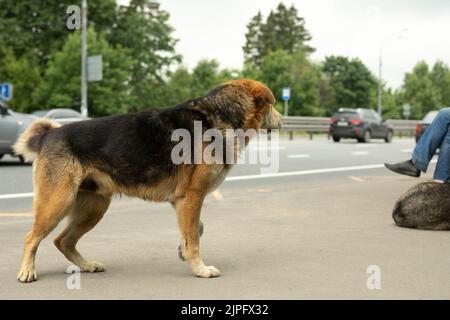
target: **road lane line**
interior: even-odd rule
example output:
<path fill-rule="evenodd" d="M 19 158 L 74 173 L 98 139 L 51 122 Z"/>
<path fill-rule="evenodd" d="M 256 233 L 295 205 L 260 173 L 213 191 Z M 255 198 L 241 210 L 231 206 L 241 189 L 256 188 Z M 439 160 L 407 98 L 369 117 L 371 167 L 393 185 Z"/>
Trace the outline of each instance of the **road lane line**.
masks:
<path fill-rule="evenodd" d="M 353 151 L 352 154 L 353 155 L 359 156 L 362 155 L 368 155 L 369 153 L 369 151 Z"/>
<path fill-rule="evenodd" d="M 412 153 L 414 149 L 412 148 L 408 149 L 402 149 L 401 152 L 404 153 Z"/>
<path fill-rule="evenodd" d="M 0 218 L 3 217 L 29 217 L 33 216 L 33 213 L 31 212 L 26 212 L 28 213 L 22 212 L 15 212 L 17 213 L 11 212 L 8 212 L 4 213 L 0 213 Z"/>
<path fill-rule="evenodd" d="M 384 168 L 384 164 L 375 164 L 373 165 L 351 166 L 347 167 L 343 167 L 320 169 L 307 170 L 299 171 L 287 172 L 283 172 L 263 174 L 252 175 L 240 176 L 229 177 L 224 180 L 226 181 L 232 181 L 247 180 L 258 179 L 279 177 L 294 176 L 309 175 L 326 173 L 341 172 L 353 171 L 364 170 Z"/>
<path fill-rule="evenodd" d="M 354 176 L 349 176 L 350 179 L 357 182 L 365 182 L 366 180 L 362 178 Z"/>
<path fill-rule="evenodd" d="M 24 193 L 6 194 L 0 194 L 0 200 L 9 199 L 26 198 L 32 197 L 35 195 L 31 192 L 29 193 Z"/>
<path fill-rule="evenodd" d="M 308 158 L 311 156 L 308 154 L 299 154 L 295 155 L 289 155 L 286 157 L 294 159 L 303 158 Z"/>
<path fill-rule="evenodd" d="M 320 169 L 308 170 L 288 172 L 282 172 L 266 174 L 249 175 L 241 176 L 237 176 L 227 177 L 224 181 L 233 181 L 248 180 L 269 178 L 278 177 L 294 176 L 307 175 L 327 173 L 339 172 L 354 171 L 376 169 L 383 168 L 385 164 L 376 164 L 372 165 L 367 165 L 355 166 L 343 167 Z M 0 195 L 0 200 L 5 199 L 12 199 L 33 197 L 33 193 L 21 193 L 17 194 L 4 194 Z M 437 163 L 437 159 L 430 160 L 430 164 Z"/>

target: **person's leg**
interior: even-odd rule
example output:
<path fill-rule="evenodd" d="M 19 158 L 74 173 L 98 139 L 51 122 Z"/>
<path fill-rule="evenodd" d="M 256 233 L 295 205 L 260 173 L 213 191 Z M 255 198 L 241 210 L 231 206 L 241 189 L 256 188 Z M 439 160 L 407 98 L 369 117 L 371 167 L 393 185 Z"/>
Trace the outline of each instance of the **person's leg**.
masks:
<path fill-rule="evenodd" d="M 442 145 L 447 145 L 447 148 L 450 148 L 450 135 L 449 131 L 450 119 L 450 108 L 445 108 L 440 111 L 432 123 L 427 129 L 420 139 L 414 150 L 412 159 L 415 166 L 421 171 L 426 172 L 429 164 L 437 149 L 442 148 Z M 450 166 L 445 163 L 449 161 L 448 155 L 450 155 L 450 149 L 446 155 L 446 156 L 441 153 L 440 157 L 441 163 L 440 168 L 443 170 L 450 170 Z"/>
<path fill-rule="evenodd" d="M 449 130 L 443 140 L 440 146 L 438 161 L 434 174 L 434 179 L 449 182 L 450 180 L 450 130 Z"/>

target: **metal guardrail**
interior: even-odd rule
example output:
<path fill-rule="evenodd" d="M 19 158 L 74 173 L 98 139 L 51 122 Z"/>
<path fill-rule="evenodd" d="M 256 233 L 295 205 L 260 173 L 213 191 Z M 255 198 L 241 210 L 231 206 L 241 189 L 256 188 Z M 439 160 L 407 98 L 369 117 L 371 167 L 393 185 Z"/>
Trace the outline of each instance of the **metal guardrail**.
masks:
<path fill-rule="evenodd" d="M 291 140 L 292 140 L 295 132 L 305 132 L 309 134 L 310 139 L 313 139 L 313 135 L 316 133 L 328 133 L 330 126 L 330 118 L 324 117 L 283 117 L 282 127 L 281 131 L 287 131 Z M 400 135 L 413 136 L 415 132 L 415 128 L 418 120 L 400 120 L 390 119 L 385 121 L 390 124 L 394 128 L 394 133 Z"/>

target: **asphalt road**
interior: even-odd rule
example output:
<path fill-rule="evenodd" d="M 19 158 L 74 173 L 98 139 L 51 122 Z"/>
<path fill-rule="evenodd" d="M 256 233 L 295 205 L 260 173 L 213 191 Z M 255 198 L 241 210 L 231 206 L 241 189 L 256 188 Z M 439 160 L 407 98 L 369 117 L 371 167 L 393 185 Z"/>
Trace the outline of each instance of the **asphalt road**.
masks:
<path fill-rule="evenodd" d="M 207 264 L 213 264 L 222 271 L 223 277 L 212 279 L 199 279 L 192 276 L 186 264 L 178 260 L 177 249 L 179 238 L 175 214 L 169 205 L 148 203 L 132 199 L 115 200 L 102 222 L 80 241 L 80 251 L 89 258 L 105 262 L 108 270 L 101 274 L 81 274 L 81 290 L 69 290 L 66 285 L 68 275 L 63 273 L 70 264 L 47 239 L 42 243 L 37 256 L 38 281 L 31 284 L 20 284 L 14 279 L 19 266 L 23 240 L 33 221 L 29 212 L 31 197 L 11 198 L 31 192 L 31 167 L 13 164 L 11 160 L 0 166 L 0 298 L 103 299 L 275 299 L 346 298 L 379 299 L 410 298 L 450 298 L 450 282 L 448 271 L 450 266 L 448 233 L 411 230 L 395 227 L 391 217 L 391 210 L 396 199 L 417 182 L 432 178 L 429 174 L 418 180 L 393 174 L 382 168 L 382 162 L 403 160 L 409 157 L 414 144 L 412 139 L 397 139 L 391 145 L 380 142 L 357 144 L 350 141 L 338 144 L 319 138 L 312 141 L 301 139 L 281 142 L 278 148 L 280 156 L 280 171 L 261 176 L 258 166 L 238 165 L 220 189 L 220 195 L 208 196 L 201 216 L 206 228 L 202 241 L 202 255 Z M 378 269 L 381 289 L 371 290 L 367 287 L 370 265 Z M 48 237 L 53 239 L 62 226 Z"/>
<path fill-rule="evenodd" d="M 253 156 L 260 151 L 263 156 L 270 153 L 273 159 L 279 158 L 278 165 L 272 160 L 269 165 L 262 166 L 257 164 L 237 164 L 230 173 L 230 177 L 243 177 L 241 181 L 233 181 L 232 187 L 238 184 L 256 185 L 262 182 L 258 179 L 246 179 L 250 175 L 257 175 L 262 173 L 261 167 L 268 169 L 273 168 L 278 173 L 288 173 L 302 171 L 345 168 L 352 167 L 377 165 L 381 167 L 385 161 L 399 161 L 407 159 L 410 155 L 415 144 L 412 139 L 397 139 L 392 143 L 388 144 L 381 140 L 375 140 L 368 144 L 357 143 L 353 140 L 344 140 L 340 143 L 335 143 L 317 135 L 313 141 L 300 137 L 291 141 L 281 138 L 278 145 L 273 144 L 270 149 L 271 154 L 267 149 L 271 146 L 251 144 L 248 148 Z M 0 163 L 0 211 L 31 211 L 32 195 L 32 169 L 30 164 L 19 164 L 18 160 L 10 157 L 5 157 Z M 307 181 L 348 175 L 348 171 L 335 171 L 302 175 L 302 181 Z M 288 176 L 284 179 L 299 180 L 299 175 Z M 375 173 L 383 169 L 377 169 L 361 170 Z M 226 181 L 224 188 L 228 187 Z M 250 160 L 250 154 L 246 158 Z"/>

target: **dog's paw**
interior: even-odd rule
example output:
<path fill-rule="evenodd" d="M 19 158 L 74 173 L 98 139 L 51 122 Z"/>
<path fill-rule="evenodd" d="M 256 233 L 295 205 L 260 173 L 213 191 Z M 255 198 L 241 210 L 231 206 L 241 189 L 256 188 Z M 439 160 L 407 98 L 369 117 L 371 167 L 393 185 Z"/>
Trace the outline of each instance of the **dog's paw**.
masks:
<path fill-rule="evenodd" d="M 106 267 L 103 263 L 95 261 L 89 261 L 81 266 L 81 268 L 80 268 L 82 272 L 88 272 L 92 273 L 97 272 L 104 272 L 106 268 Z"/>
<path fill-rule="evenodd" d="M 221 272 L 216 267 L 212 266 L 204 266 L 200 268 L 195 272 L 195 273 L 197 277 L 206 278 L 220 277 L 221 276 Z"/>
<path fill-rule="evenodd" d="M 37 276 L 35 271 L 33 270 L 35 269 L 22 269 L 24 270 L 20 270 L 17 276 L 18 281 L 22 282 L 23 283 L 29 283 L 37 280 Z"/>

